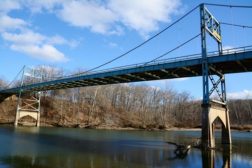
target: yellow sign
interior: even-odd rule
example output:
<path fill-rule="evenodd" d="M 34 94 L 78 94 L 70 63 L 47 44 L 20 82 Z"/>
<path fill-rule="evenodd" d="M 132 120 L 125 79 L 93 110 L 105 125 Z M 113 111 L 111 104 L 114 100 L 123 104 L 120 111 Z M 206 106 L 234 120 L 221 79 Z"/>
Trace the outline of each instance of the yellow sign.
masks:
<path fill-rule="evenodd" d="M 218 33 L 217 31 L 213 30 L 213 32 L 212 33 L 215 38 L 220 42 L 221 42 L 221 37 Z"/>

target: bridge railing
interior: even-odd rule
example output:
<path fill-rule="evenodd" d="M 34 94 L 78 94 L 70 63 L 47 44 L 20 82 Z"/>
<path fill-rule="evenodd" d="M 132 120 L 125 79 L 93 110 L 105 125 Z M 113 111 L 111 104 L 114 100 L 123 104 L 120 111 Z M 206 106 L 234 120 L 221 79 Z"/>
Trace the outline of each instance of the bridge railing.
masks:
<path fill-rule="evenodd" d="M 150 62 L 147 62 L 136 64 L 127 65 L 118 67 L 105 69 L 96 71 L 93 71 L 85 73 L 85 72 L 77 74 L 66 76 L 70 78 L 72 77 L 76 77 L 84 75 L 88 75 L 100 73 L 108 72 L 112 71 L 121 70 L 132 68 L 140 68 L 146 66 L 156 65 L 160 64 L 176 62 L 180 61 L 184 61 L 188 60 L 201 58 L 203 56 L 200 54 L 190 54 L 192 55 L 188 55 L 177 57 L 171 58 L 158 60 Z M 244 47 L 232 48 L 224 49 L 222 55 L 224 55 L 238 53 L 249 51 L 252 51 L 252 46 L 242 46 Z M 208 52 L 208 57 L 220 56 L 218 51 L 211 51 L 213 52 Z M 58 79 L 67 78 L 65 77 L 61 77 Z"/>
<path fill-rule="evenodd" d="M 193 54 L 177 57 L 165 59 L 156 60 L 151 62 L 147 62 L 135 64 L 128 65 L 111 68 L 95 71 L 85 72 L 71 75 L 65 76 L 55 77 L 45 78 L 41 81 L 44 82 L 46 82 L 56 80 L 69 78 L 81 76 L 86 75 L 90 75 L 100 73 L 104 73 L 113 71 L 122 70 L 133 68 L 139 68 L 147 66 L 157 65 L 160 64 L 176 62 L 189 60 L 194 59 L 198 59 L 202 57 L 201 53 L 197 53 L 199 54 Z M 242 46 L 244 47 L 230 48 L 224 49 L 222 55 L 232 54 L 237 53 L 239 53 L 247 51 L 252 51 L 252 46 Z M 208 57 L 212 57 L 219 56 L 219 52 L 217 51 L 211 51 L 213 52 L 208 52 Z"/>
<path fill-rule="evenodd" d="M 34 83 L 40 83 L 58 80 L 63 79 L 71 78 L 80 76 L 96 74 L 100 73 L 104 73 L 113 71 L 117 71 L 122 70 L 136 68 L 142 68 L 148 66 L 163 64 L 189 60 L 202 58 L 201 57 L 203 56 L 200 54 L 190 54 L 192 55 L 188 55 L 177 57 L 171 58 L 158 60 L 150 62 L 146 62 L 137 64 L 134 64 L 123 66 L 112 68 L 105 69 L 96 71 L 85 72 L 71 75 L 65 76 L 59 76 L 43 78 L 39 82 L 35 80 L 34 79 Z M 242 46 L 244 47 L 232 48 L 224 49 L 222 55 L 224 55 L 238 53 L 249 51 L 252 51 L 252 46 Z M 212 52 L 208 52 L 208 57 L 211 57 L 220 56 L 218 51 L 214 51 Z M 29 82 L 30 83 L 24 83 L 24 86 L 32 84 L 34 84 Z M 4 90 L 13 87 L 9 87 L 7 88 L 1 88 L 0 90 Z"/>

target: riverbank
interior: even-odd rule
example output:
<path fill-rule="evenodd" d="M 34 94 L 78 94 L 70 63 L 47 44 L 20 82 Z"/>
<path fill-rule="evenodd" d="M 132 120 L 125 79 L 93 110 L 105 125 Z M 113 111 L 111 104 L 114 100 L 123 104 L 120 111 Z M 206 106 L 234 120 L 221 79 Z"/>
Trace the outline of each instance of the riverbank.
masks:
<path fill-rule="evenodd" d="M 72 128 L 76 128 L 91 129 L 110 130 L 139 130 L 156 131 L 160 131 L 164 130 L 169 131 L 199 131 L 202 129 L 199 127 L 195 128 L 183 127 L 175 127 L 161 128 L 163 129 L 157 128 L 144 128 L 126 127 L 120 127 L 113 125 L 95 125 L 77 124 L 69 124 L 69 123 L 64 125 L 57 123 L 49 123 L 41 122 L 40 125 L 42 127 L 53 127 Z M 231 128 L 231 130 L 243 131 L 248 132 L 252 132 L 252 125 L 232 125 Z M 0 125 L 12 126 L 15 124 L 12 122 L 5 121 L 7 122 L 0 122 Z M 30 126 L 36 126 L 33 124 L 27 123 L 23 123 L 20 125 L 29 127 Z M 216 129 L 219 130 L 222 128 L 220 126 L 216 126 Z"/>
<path fill-rule="evenodd" d="M 183 102 L 186 104 L 170 104 L 169 107 L 165 108 L 161 106 L 154 106 L 150 109 L 144 108 L 134 110 L 135 106 L 128 105 L 125 110 L 121 104 L 116 106 L 110 102 L 98 102 L 93 106 L 92 102 L 84 100 L 80 103 L 68 101 L 65 99 L 59 99 L 56 97 L 43 96 L 41 100 L 41 105 L 40 126 L 45 127 L 61 127 L 80 128 L 99 129 L 122 130 L 146 130 L 150 131 L 161 130 L 201 130 L 201 108 L 199 108 L 199 102 Z M 230 117 L 231 129 L 236 130 L 246 131 L 250 132 L 252 129 L 251 116 L 248 115 L 249 113 L 242 109 L 237 105 L 240 113 L 236 113 L 236 109 L 236 104 L 230 103 Z M 0 104 L 0 123 L 12 125 L 15 119 L 16 113 L 16 106 L 17 100 L 15 98 L 6 100 Z M 35 123 L 35 119 L 29 116 L 25 116 L 18 121 L 21 123 L 27 122 Z M 215 129 L 221 129 L 220 121 L 216 121 Z M 163 111 L 161 112 L 156 109 L 153 109 L 153 107 L 162 107 Z M 252 103 L 252 101 L 247 100 L 248 101 L 242 103 Z M 187 115 L 183 115 L 185 111 Z M 104 100 L 111 100 L 109 99 L 101 99 Z"/>

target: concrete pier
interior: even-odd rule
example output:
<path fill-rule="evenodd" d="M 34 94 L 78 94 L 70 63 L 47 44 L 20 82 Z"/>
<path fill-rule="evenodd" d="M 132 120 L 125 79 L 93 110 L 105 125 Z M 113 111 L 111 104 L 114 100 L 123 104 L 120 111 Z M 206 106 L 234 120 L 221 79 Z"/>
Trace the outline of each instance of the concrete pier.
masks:
<path fill-rule="evenodd" d="M 16 114 L 15 123 L 14 122 L 15 127 L 17 127 L 20 119 L 26 116 L 30 116 L 32 118 L 36 120 L 36 126 L 39 127 L 40 125 L 40 93 L 33 93 L 31 96 L 30 94 L 28 99 L 27 97 L 21 98 L 21 95 L 18 99 L 18 102 Z"/>
<path fill-rule="evenodd" d="M 202 143 L 203 147 L 208 148 L 214 148 L 215 146 L 214 128 L 215 120 L 218 119 L 221 121 L 222 129 L 222 144 L 231 144 L 231 133 L 230 128 L 229 113 L 228 109 L 226 105 L 220 102 L 212 102 L 207 105 L 202 105 Z"/>

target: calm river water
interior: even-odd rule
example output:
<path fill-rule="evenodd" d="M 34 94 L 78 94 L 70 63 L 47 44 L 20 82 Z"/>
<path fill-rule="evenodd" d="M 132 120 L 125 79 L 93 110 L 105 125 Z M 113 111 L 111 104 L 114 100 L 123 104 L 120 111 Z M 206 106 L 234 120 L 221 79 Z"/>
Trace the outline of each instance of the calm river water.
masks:
<path fill-rule="evenodd" d="M 203 152 L 198 149 L 193 149 L 185 156 L 175 156 L 174 151 L 175 147 L 166 143 L 166 141 L 187 142 L 193 141 L 196 138 L 200 137 L 200 131 L 157 131 L 153 132 L 145 131 L 124 131 L 96 130 L 69 128 L 19 128 L 15 129 L 11 127 L 0 127 L 0 168 L 28 168 L 32 167 L 37 168 L 81 168 L 85 167 L 96 168 L 127 167 L 131 168 L 152 167 L 220 167 L 224 166 L 229 167 L 252 167 L 252 133 L 232 131 L 233 145 L 232 151 L 228 150 L 223 150 L 208 152 Z M 217 144 L 220 135 L 217 131 Z"/>

